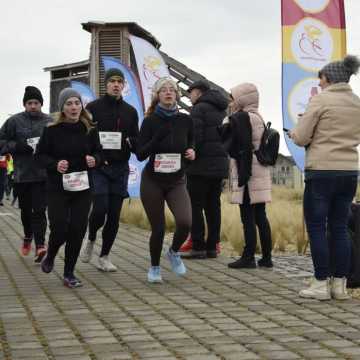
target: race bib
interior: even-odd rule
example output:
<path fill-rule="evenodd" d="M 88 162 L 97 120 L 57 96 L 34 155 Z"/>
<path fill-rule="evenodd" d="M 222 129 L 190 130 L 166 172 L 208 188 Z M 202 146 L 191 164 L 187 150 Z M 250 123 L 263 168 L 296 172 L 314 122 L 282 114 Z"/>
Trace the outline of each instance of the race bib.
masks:
<path fill-rule="evenodd" d="M 181 167 L 181 154 L 157 154 L 155 155 L 154 166 L 154 171 L 160 173 L 173 173 L 179 171 Z"/>
<path fill-rule="evenodd" d="M 69 191 L 80 191 L 84 190 L 89 189 L 89 183 L 88 172 L 86 171 L 82 171 L 80 172 L 72 172 L 74 173 L 63 174 L 63 186 L 64 190 Z"/>
<path fill-rule="evenodd" d="M 31 138 L 28 138 L 27 140 L 27 144 L 32 147 L 35 152 L 36 148 L 36 147 L 39 141 L 40 137 L 35 137 Z"/>
<path fill-rule="evenodd" d="M 99 132 L 100 141 L 103 147 L 103 149 L 119 150 L 121 149 L 122 133 L 120 132 Z"/>
<path fill-rule="evenodd" d="M 0 156 L 0 161 L 6 161 L 6 156 Z"/>

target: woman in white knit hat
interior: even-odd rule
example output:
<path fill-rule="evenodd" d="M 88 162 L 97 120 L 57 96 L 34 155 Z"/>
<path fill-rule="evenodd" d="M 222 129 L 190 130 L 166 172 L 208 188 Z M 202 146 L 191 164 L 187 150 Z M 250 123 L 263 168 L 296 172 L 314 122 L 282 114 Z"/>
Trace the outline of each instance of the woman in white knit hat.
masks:
<path fill-rule="evenodd" d="M 160 270 L 160 259 L 165 231 L 165 221 L 164 208 L 166 202 L 175 219 L 176 228 L 172 244 L 165 255 L 170 262 L 172 269 L 177 275 L 184 275 L 187 271 L 177 251 L 186 239 L 191 227 L 191 204 L 186 187 L 185 172 L 186 163 L 195 159 L 193 125 L 192 119 L 186 114 L 179 112 L 177 102 L 180 97 L 180 92 L 176 83 L 171 78 L 161 78 L 154 84 L 151 104 L 142 125 L 138 141 L 137 154 L 139 161 L 150 158 L 143 171 L 141 181 L 141 199 L 151 226 L 152 231 L 150 241 L 151 266 L 148 273 L 148 282 L 162 282 Z"/>

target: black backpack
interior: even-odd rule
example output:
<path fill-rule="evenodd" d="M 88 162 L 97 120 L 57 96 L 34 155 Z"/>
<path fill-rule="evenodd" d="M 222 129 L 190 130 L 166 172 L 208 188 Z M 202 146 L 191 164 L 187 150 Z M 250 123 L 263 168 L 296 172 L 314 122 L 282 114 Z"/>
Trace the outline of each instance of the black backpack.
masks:
<path fill-rule="evenodd" d="M 254 152 L 260 164 L 264 166 L 274 166 L 278 157 L 280 136 L 277 130 L 271 127 L 271 122 L 269 122 L 263 127 L 265 128 L 262 136 L 260 145 L 259 149 Z"/>

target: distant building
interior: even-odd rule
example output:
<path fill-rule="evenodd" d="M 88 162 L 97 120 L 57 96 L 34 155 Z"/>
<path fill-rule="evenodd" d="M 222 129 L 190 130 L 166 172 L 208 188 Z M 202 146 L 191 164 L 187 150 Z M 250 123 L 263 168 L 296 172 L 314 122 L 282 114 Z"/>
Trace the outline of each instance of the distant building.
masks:
<path fill-rule="evenodd" d="M 273 184 L 280 185 L 292 188 L 303 188 L 303 175 L 296 165 L 292 157 L 279 154 L 277 161 L 275 166 L 271 168 L 271 175 Z"/>

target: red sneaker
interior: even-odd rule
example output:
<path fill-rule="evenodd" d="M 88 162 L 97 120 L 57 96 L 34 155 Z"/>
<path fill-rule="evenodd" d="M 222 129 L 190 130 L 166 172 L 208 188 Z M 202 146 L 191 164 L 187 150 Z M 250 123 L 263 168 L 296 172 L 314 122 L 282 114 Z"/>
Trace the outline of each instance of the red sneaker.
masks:
<path fill-rule="evenodd" d="M 42 260 L 46 254 L 47 250 L 45 246 L 39 246 L 36 250 L 36 252 L 34 260 L 35 263 L 41 263 Z"/>
<path fill-rule="evenodd" d="M 23 256 L 27 256 L 30 253 L 31 249 L 31 239 L 27 238 L 24 238 L 23 244 L 22 244 L 21 249 L 21 253 Z"/>
<path fill-rule="evenodd" d="M 218 256 L 221 252 L 221 245 L 219 241 L 217 244 L 216 242 L 216 252 Z"/>
<path fill-rule="evenodd" d="M 191 235 L 189 235 L 186 241 L 183 243 L 178 252 L 181 254 L 187 254 L 191 252 L 192 248 L 192 240 Z"/>

